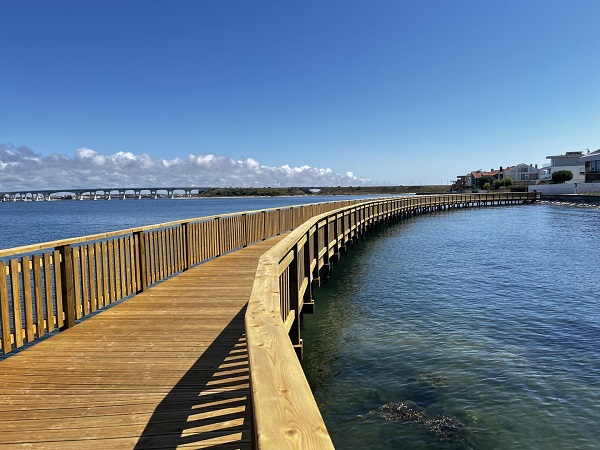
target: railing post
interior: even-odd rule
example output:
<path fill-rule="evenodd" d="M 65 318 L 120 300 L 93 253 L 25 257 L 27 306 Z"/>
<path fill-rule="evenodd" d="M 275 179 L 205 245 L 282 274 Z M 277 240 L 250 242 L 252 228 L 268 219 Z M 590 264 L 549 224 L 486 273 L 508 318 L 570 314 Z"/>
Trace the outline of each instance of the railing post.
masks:
<path fill-rule="evenodd" d="M 329 246 L 330 238 L 329 234 L 330 224 L 329 220 L 330 216 L 329 215 L 325 218 L 324 235 L 324 245 L 325 251 L 323 257 L 323 266 L 324 274 L 327 280 L 332 269 L 332 263 L 329 256 Z"/>
<path fill-rule="evenodd" d="M 277 233 L 278 236 L 282 234 L 284 232 L 282 222 L 282 209 L 280 208 L 278 209 L 277 210 L 277 217 L 278 221 L 277 228 L 278 232 Z"/>
<path fill-rule="evenodd" d="M 242 214 L 243 229 L 243 233 L 244 239 L 243 246 L 244 248 L 248 246 L 249 241 L 248 234 L 248 224 L 247 226 L 248 219 L 247 214 Z"/>
<path fill-rule="evenodd" d="M 222 241 L 222 235 L 221 231 L 222 223 L 219 216 L 214 219 L 216 223 L 217 244 L 217 256 L 221 256 L 223 252 L 222 251 L 222 244 L 221 239 Z"/>
<path fill-rule="evenodd" d="M 187 222 L 181 223 L 183 239 L 184 240 L 183 245 L 183 254 L 184 264 L 183 271 L 187 270 L 192 266 L 191 260 L 190 241 L 191 243 L 190 234 L 189 236 L 190 231 L 188 225 L 190 224 Z"/>
<path fill-rule="evenodd" d="M 57 248 L 60 255 L 60 263 L 59 263 L 61 279 L 61 285 L 62 305 L 65 318 L 63 327 L 61 330 L 73 327 L 75 324 L 75 313 L 76 315 L 75 305 L 74 284 L 73 277 L 74 269 L 71 245 L 68 244 Z M 56 260 L 54 264 L 58 264 Z"/>
<path fill-rule="evenodd" d="M 137 269 L 139 276 L 139 283 L 137 291 L 138 293 L 147 291 L 148 287 L 147 271 L 146 246 L 145 236 L 143 230 L 138 231 L 134 232 L 134 238 L 137 244 L 137 250 L 138 248 L 137 257 L 138 265 Z"/>
<path fill-rule="evenodd" d="M 306 234 L 306 241 L 303 247 L 304 273 L 308 281 L 303 300 L 304 305 L 303 309 L 305 309 L 307 313 L 314 313 L 314 302 L 312 296 L 312 275 L 310 267 L 312 263 L 310 259 L 310 227 Z"/>
<path fill-rule="evenodd" d="M 300 315 L 301 311 L 299 299 L 299 290 L 300 284 L 298 274 L 298 254 L 297 245 L 295 245 L 293 249 L 293 259 L 289 266 L 289 278 L 290 300 L 290 309 L 294 311 L 294 319 L 289 332 L 289 337 L 299 359 L 302 360 L 303 354 L 303 343 L 300 334 Z"/>
<path fill-rule="evenodd" d="M 319 243 L 319 221 L 315 221 L 315 231 L 313 235 L 313 239 L 312 243 L 313 247 L 313 255 L 315 262 L 315 266 L 313 270 L 312 277 L 311 287 L 314 288 L 320 287 L 320 281 L 319 258 L 319 250 L 320 252 Z"/>

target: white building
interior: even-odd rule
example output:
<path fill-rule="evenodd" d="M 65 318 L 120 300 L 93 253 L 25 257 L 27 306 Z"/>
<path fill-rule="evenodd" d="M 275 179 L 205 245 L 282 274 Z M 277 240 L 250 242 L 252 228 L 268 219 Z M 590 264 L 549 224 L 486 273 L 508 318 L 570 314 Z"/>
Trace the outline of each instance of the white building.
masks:
<path fill-rule="evenodd" d="M 551 181 L 553 173 L 560 170 L 566 170 L 572 172 L 573 178 L 567 183 L 580 183 L 584 182 L 585 178 L 584 162 L 581 159 L 583 155 L 583 152 L 567 152 L 563 155 L 546 156 L 546 159 L 550 159 L 550 164 L 546 164 L 542 170 L 543 172 L 540 177 L 540 181 Z"/>
<path fill-rule="evenodd" d="M 540 178 L 540 174 L 541 170 L 536 166 L 523 163 L 514 166 L 505 168 L 502 172 L 502 178 L 510 178 L 516 183 L 530 184 L 534 184 L 538 182 Z"/>
<path fill-rule="evenodd" d="M 585 183 L 600 183 L 600 149 L 593 152 L 587 154 L 581 157 L 581 161 L 584 166 Z"/>

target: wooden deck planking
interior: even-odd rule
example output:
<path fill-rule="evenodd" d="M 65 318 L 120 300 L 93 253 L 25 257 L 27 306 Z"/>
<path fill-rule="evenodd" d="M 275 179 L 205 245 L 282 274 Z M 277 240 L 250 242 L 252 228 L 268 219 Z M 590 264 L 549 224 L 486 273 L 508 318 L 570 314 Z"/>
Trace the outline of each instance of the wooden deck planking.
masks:
<path fill-rule="evenodd" d="M 250 448 L 250 422 L 248 364 L 244 332 L 244 311 L 251 292 L 259 256 L 281 239 L 275 238 L 220 257 L 174 277 L 69 329 L 0 362 L 0 447 L 55 448 Z"/>

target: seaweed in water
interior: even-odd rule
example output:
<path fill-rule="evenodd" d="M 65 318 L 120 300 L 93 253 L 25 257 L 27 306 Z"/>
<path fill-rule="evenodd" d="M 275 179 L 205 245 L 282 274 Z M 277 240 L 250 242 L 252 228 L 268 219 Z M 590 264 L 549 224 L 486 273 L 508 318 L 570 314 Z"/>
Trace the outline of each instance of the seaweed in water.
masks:
<path fill-rule="evenodd" d="M 442 442 L 456 442 L 464 440 L 465 436 L 465 425 L 457 419 L 446 415 L 436 416 L 429 416 L 424 412 L 417 409 L 402 402 L 392 402 L 382 406 L 375 412 L 385 419 L 406 422 L 418 423 L 427 426 L 430 432 L 435 435 L 438 440 Z"/>

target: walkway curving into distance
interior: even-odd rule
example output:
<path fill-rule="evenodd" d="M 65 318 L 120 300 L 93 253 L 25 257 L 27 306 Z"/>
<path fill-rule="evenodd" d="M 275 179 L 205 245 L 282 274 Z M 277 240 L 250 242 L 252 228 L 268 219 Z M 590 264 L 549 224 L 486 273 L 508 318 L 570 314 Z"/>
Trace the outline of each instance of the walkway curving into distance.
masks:
<path fill-rule="evenodd" d="M 259 257 L 283 238 L 276 237 L 219 257 L 169 279 L 153 288 L 84 321 L 1 362 L 0 367 L 0 447 L 133 449 L 158 448 L 251 448 L 248 361 L 244 329 L 244 315 L 253 284 Z"/>

